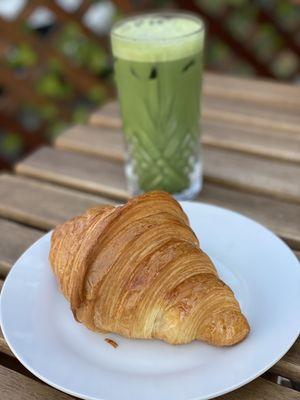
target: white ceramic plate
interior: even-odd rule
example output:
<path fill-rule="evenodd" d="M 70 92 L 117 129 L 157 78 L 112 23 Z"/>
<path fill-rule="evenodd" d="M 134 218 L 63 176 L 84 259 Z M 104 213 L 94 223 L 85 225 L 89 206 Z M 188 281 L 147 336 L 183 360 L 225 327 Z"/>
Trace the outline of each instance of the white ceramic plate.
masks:
<path fill-rule="evenodd" d="M 251 333 L 245 341 L 231 348 L 218 348 L 198 342 L 175 347 L 159 341 L 130 340 L 112 334 L 100 335 L 93 333 L 74 321 L 68 303 L 58 291 L 56 282 L 48 263 L 50 233 L 46 235 L 33 245 L 16 263 L 6 280 L 1 294 L 1 324 L 5 338 L 16 356 L 31 372 L 49 384 L 68 393 L 85 399 L 128 400 L 174 400 L 207 399 L 226 393 L 247 383 L 264 372 L 283 356 L 297 338 L 300 328 L 300 267 L 298 261 L 286 245 L 270 231 L 250 219 L 225 209 L 203 204 L 186 202 L 182 204 L 189 217 L 192 227 L 198 236 L 202 247 L 213 259 L 221 277 L 234 291 L 251 326 Z M 104 341 L 105 336 L 114 339 L 120 346 L 115 349 Z"/>

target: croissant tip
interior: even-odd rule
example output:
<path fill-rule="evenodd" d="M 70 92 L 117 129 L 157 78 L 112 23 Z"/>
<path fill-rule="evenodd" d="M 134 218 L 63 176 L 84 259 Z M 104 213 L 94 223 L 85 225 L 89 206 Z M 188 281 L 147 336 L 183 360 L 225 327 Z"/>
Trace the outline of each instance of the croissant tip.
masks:
<path fill-rule="evenodd" d="M 249 334 L 250 332 L 250 327 L 246 319 L 245 320 L 245 325 L 239 329 L 239 330 L 232 339 L 233 340 L 228 340 L 228 342 L 221 345 L 229 347 L 235 345 L 244 341 Z"/>
<path fill-rule="evenodd" d="M 228 347 L 235 345 L 243 341 L 247 337 L 250 332 L 250 327 L 248 322 L 244 315 L 239 311 L 230 311 L 224 314 L 220 314 L 212 318 L 209 325 L 207 325 L 205 332 L 201 332 L 201 334 L 198 339 L 219 347 L 223 346 Z"/>

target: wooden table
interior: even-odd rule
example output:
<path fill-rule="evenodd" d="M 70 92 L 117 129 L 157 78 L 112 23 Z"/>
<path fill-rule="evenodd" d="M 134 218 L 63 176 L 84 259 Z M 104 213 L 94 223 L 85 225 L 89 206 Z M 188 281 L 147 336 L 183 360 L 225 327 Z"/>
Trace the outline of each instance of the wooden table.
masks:
<path fill-rule="evenodd" d="M 300 256 L 300 87 L 206 74 L 204 86 L 203 117 L 203 137 L 205 165 L 205 184 L 198 201 L 211 203 L 238 211 L 266 225 L 278 235 Z M 120 120 L 116 103 L 111 103 L 92 114 L 87 125 L 71 127 L 56 140 L 53 147 L 42 147 L 17 165 L 14 174 L 4 174 L 0 176 L 0 279 L 4 279 L 13 263 L 28 246 L 56 224 L 82 212 L 86 208 L 98 203 L 119 202 L 128 199 L 122 165 L 124 157 Z M 65 399 L 72 398 L 41 382 L 24 369 L 11 353 L 0 332 L 0 400 L 28 399 Z M 269 378 L 277 374 L 300 383 L 300 339 L 292 349 L 265 375 L 241 389 L 220 398 L 225 400 L 259 400 L 300 399 L 300 392 L 274 383 Z"/>

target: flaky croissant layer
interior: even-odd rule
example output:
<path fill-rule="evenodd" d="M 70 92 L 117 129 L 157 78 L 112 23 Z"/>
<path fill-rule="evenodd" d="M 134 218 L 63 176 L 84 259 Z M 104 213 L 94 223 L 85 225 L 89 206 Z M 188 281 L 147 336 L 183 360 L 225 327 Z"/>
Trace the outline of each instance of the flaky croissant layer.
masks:
<path fill-rule="evenodd" d="M 210 258 L 200 249 L 198 240 L 189 225 L 188 219 L 178 202 L 165 192 L 148 192 L 130 200 L 124 205 L 116 207 L 103 205 L 89 209 L 83 214 L 57 226 L 52 235 L 49 259 L 63 293 L 70 302 L 75 319 L 93 331 L 104 332 L 114 332 L 130 338 L 161 339 L 172 344 L 182 344 L 198 339 L 219 346 L 232 345 L 244 339 L 250 330 L 247 320 L 243 315 L 231 289 L 219 279 L 217 272 Z"/>

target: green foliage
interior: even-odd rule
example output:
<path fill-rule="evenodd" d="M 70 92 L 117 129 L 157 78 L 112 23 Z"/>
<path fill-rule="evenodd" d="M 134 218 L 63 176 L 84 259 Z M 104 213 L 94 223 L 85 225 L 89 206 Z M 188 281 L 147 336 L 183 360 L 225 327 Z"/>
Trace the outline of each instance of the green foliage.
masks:
<path fill-rule="evenodd" d="M 196 3 L 202 8 L 211 14 L 217 16 L 221 15 L 227 7 L 237 7 L 241 8 L 243 5 L 248 4 L 249 6 L 249 1 L 245 0 L 197 0 Z"/>
<path fill-rule="evenodd" d="M 48 64 L 47 65 L 49 70 L 53 72 L 54 73 L 60 74 L 62 73 L 62 69 L 61 62 L 55 58 L 53 57 L 48 60 Z"/>
<path fill-rule="evenodd" d="M 260 16 L 259 5 L 248 0 L 198 0 L 197 2 L 205 12 L 220 19 L 235 40 L 241 43 L 260 60 L 270 65 L 276 76 L 281 79 L 285 79 L 293 75 L 297 69 L 299 64 L 294 53 L 283 51 L 285 45 L 284 38 L 272 23 L 264 21 Z M 237 54 L 235 56 L 231 53 L 229 59 L 224 51 L 224 42 L 219 38 L 208 36 L 206 46 L 208 50 L 206 56 L 206 65 L 210 66 L 222 71 L 229 71 L 230 73 L 245 74 L 253 74 L 253 69 L 250 64 L 246 64 L 244 60 Z M 271 12 L 278 24 L 287 30 L 291 29 L 295 29 L 300 19 L 300 7 L 283 0 L 263 0 L 260 6 Z"/>
<path fill-rule="evenodd" d="M 76 24 L 72 23 L 67 25 L 63 30 L 58 41 L 57 45 L 60 50 L 76 64 L 79 66 L 84 67 L 96 74 L 101 73 L 102 70 L 107 67 L 108 61 L 107 57 L 104 51 L 99 44 L 89 39 L 85 36 L 81 34 Z"/>
<path fill-rule="evenodd" d="M 253 30 L 257 16 L 257 9 L 249 4 L 243 4 L 242 6 L 233 9 L 229 14 L 224 22 L 225 25 L 232 34 L 239 40 L 248 40 L 250 35 Z"/>
<path fill-rule="evenodd" d="M 295 54 L 287 50 L 283 50 L 276 59 L 273 64 L 272 68 L 274 72 L 277 76 L 282 77 L 284 78 L 287 73 L 293 73 L 299 66 L 299 60 Z"/>
<path fill-rule="evenodd" d="M 276 8 L 276 13 L 278 17 L 279 21 L 282 25 L 283 26 L 288 29 L 295 29 L 299 28 L 300 12 L 300 7 L 290 1 L 277 1 Z"/>
<path fill-rule="evenodd" d="M 57 118 L 58 114 L 58 108 L 52 103 L 53 104 L 49 104 L 41 106 L 40 111 L 41 117 L 46 120 Z"/>
<path fill-rule="evenodd" d="M 230 52 L 227 46 L 223 43 L 217 40 L 212 40 L 210 43 L 210 45 L 207 52 L 208 56 L 212 58 L 215 62 L 220 62 L 226 58 L 227 58 L 230 53 Z"/>
<path fill-rule="evenodd" d="M 27 102 L 23 103 L 18 117 L 21 124 L 29 131 L 33 131 L 40 128 L 41 125 L 43 121 L 43 118 L 41 114 L 40 107 L 37 106 Z"/>
<path fill-rule="evenodd" d="M 1 147 L 0 145 L 1 153 L 4 154 L 7 158 L 11 158 L 17 156 L 15 155 L 19 155 L 22 149 L 22 141 L 20 137 L 17 133 L 11 132 L 9 132 L 1 136 Z"/>
<path fill-rule="evenodd" d="M 21 44 L 12 48 L 9 52 L 7 56 L 7 58 L 9 65 L 13 68 L 27 68 L 31 67 L 35 65 L 37 61 L 37 57 L 36 54 L 29 44 L 25 42 Z"/>
<path fill-rule="evenodd" d="M 105 93 L 101 86 L 95 86 L 89 90 L 87 94 L 88 99 L 92 102 L 96 104 L 99 104 L 105 100 Z"/>
<path fill-rule="evenodd" d="M 262 24 L 256 34 L 253 38 L 252 44 L 255 50 L 257 55 L 262 59 L 266 61 L 270 60 L 276 52 L 279 49 L 283 46 L 283 42 L 281 37 L 278 34 L 273 26 L 268 24 Z"/>
<path fill-rule="evenodd" d="M 55 139 L 62 131 L 64 129 L 68 126 L 68 125 L 69 124 L 64 121 L 59 120 L 55 120 L 49 123 L 51 124 L 48 125 L 48 129 L 46 133 L 45 134 L 46 139 L 51 140 Z"/>
<path fill-rule="evenodd" d="M 82 124 L 86 122 L 90 111 L 87 107 L 81 106 L 77 106 L 74 111 L 73 114 L 72 118 L 72 122 L 76 124 Z"/>
<path fill-rule="evenodd" d="M 41 94 L 47 96 L 51 98 L 55 98 L 60 100 L 69 98 L 72 93 L 72 89 L 70 85 L 63 81 L 60 75 L 51 71 L 47 71 L 49 72 L 44 73 L 41 78 L 37 82 L 37 91 Z"/>

